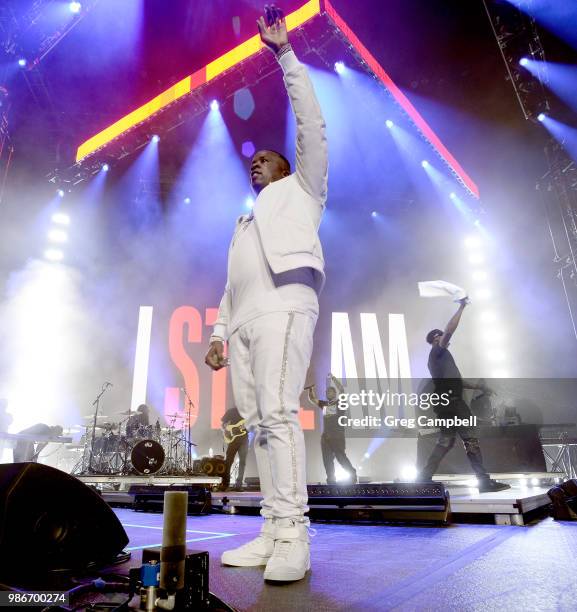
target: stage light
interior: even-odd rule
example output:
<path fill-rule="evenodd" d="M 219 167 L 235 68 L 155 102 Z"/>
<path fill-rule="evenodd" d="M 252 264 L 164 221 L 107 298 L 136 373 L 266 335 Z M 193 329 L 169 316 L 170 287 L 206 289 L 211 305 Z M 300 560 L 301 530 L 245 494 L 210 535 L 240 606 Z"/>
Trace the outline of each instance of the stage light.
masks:
<path fill-rule="evenodd" d="M 539 479 L 534 477 L 534 478 L 531 479 L 531 485 L 535 486 L 539 485 Z"/>
<path fill-rule="evenodd" d="M 427 160 L 423 160 L 421 163 L 421 166 L 425 169 L 429 167 L 430 165 L 428 161 Z"/>
<path fill-rule="evenodd" d="M 485 259 L 483 255 L 480 253 L 473 253 L 469 256 L 468 260 L 470 264 L 474 265 L 478 265 L 484 263 Z"/>
<path fill-rule="evenodd" d="M 524 57 L 520 59 L 519 63 L 522 67 L 526 67 L 529 63 L 529 62 L 528 58 Z"/>
<path fill-rule="evenodd" d="M 345 71 L 346 67 L 343 61 L 337 61 L 334 65 L 334 67 L 335 71 L 339 74 L 343 74 Z"/>
<path fill-rule="evenodd" d="M 108 172 L 109 170 L 109 166 L 106 162 L 105 164 L 103 164 L 101 169 L 102 169 L 103 172 Z"/>
<path fill-rule="evenodd" d="M 218 111 L 219 109 L 219 104 L 217 100 L 212 100 L 210 104 L 210 107 L 211 111 Z"/>
<path fill-rule="evenodd" d="M 496 321 L 497 317 L 495 312 L 493 311 L 486 311 L 481 313 L 480 317 L 482 321 L 487 322 L 492 322 Z"/>
<path fill-rule="evenodd" d="M 189 197 L 185 197 L 183 201 L 184 201 L 184 204 L 190 204 L 191 202 L 191 198 Z"/>
<path fill-rule="evenodd" d="M 455 192 L 451 192 L 449 195 L 450 199 L 455 200 L 457 197 Z"/>
<path fill-rule="evenodd" d="M 48 234 L 48 238 L 51 242 L 62 243 L 66 243 L 68 240 L 68 234 L 64 230 L 58 229 L 52 229 Z"/>
<path fill-rule="evenodd" d="M 487 280 L 488 274 L 484 271 L 477 271 L 472 274 L 473 281 L 474 280 L 480 282 Z"/>
<path fill-rule="evenodd" d="M 350 473 L 343 468 L 339 465 L 337 465 L 335 471 L 335 476 L 337 481 L 340 482 L 344 482 L 351 481 L 352 477 L 351 473 Z"/>
<path fill-rule="evenodd" d="M 474 478 L 466 481 L 466 485 L 469 487 L 477 488 L 479 485 L 477 478 Z"/>
<path fill-rule="evenodd" d="M 502 341 L 503 337 L 503 333 L 501 330 L 495 329 L 491 329 L 484 331 L 483 334 L 484 339 L 488 340 L 494 343 L 496 343 Z"/>
<path fill-rule="evenodd" d="M 474 222 L 474 226 L 478 228 L 482 227 L 481 226 L 481 221 L 478 219 L 477 218 Z"/>
<path fill-rule="evenodd" d="M 250 210 L 252 210 L 254 206 L 254 202 L 253 198 L 249 197 L 247 197 L 245 201 L 245 203 L 246 207 Z"/>
<path fill-rule="evenodd" d="M 394 127 L 394 122 L 391 120 L 386 120 L 386 124 L 387 128 L 392 129 L 393 125 Z"/>
<path fill-rule="evenodd" d="M 158 143 L 160 139 L 160 137 L 156 134 L 152 136 L 151 141 L 154 143 Z"/>
<path fill-rule="evenodd" d="M 18 61 L 18 65 L 21 67 L 25 67 L 27 64 L 27 60 L 24 58 L 20 58 Z"/>
<path fill-rule="evenodd" d="M 540 122 L 544 122 L 546 115 L 544 113 L 540 113 L 537 117 L 538 121 Z"/>
<path fill-rule="evenodd" d="M 58 189 L 57 191 L 57 195 L 61 198 L 63 198 L 65 194 L 65 193 L 62 189 Z"/>
<path fill-rule="evenodd" d="M 61 250 L 57 249 L 48 249 L 44 251 L 44 258 L 49 261 L 55 262 L 62 261 L 64 256 L 63 252 Z"/>
<path fill-rule="evenodd" d="M 81 3 L 76 1 L 72 1 L 71 3 L 70 1 L 69 7 L 70 11 L 74 14 L 78 14 L 80 12 L 82 7 Z"/>
<path fill-rule="evenodd" d="M 403 481 L 408 482 L 412 482 L 417 478 L 418 472 L 415 466 L 404 466 L 401 470 L 401 477 Z"/>
<path fill-rule="evenodd" d="M 239 89 L 234 93 L 233 102 L 233 110 L 238 117 L 246 121 L 253 115 L 256 106 L 254 98 L 249 88 L 244 87 Z"/>
<path fill-rule="evenodd" d="M 52 222 L 60 225 L 64 225 L 68 226 L 70 223 L 70 218 L 67 214 L 63 213 L 54 213 L 51 218 Z"/>
<path fill-rule="evenodd" d="M 465 247 L 470 248 L 479 248 L 481 245 L 481 241 L 479 237 L 477 236 L 469 236 L 465 238 L 464 243 Z"/>
<path fill-rule="evenodd" d="M 244 157 L 248 158 L 252 158 L 256 150 L 254 143 L 250 141 L 246 141 L 242 143 L 241 152 Z"/>
<path fill-rule="evenodd" d="M 525 478 L 520 478 L 519 481 L 520 486 L 523 488 L 527 487 L 527 479 Z"/>
<path fill-rule="evenodd" d="M 496 379 L 500 379 L 509 378 L 510 376 L 509 372 L 507 370 L 503 369 L 499 369 L 494 371 L 493 370 L 491 378 Z"/>
<path fill-rule="evenodd" d="M 370 453 L 366 452 L 364 454 L 364 459 L 369 459 L 370 457 Z"/>
<path fill-rule="evenodd" d="M 490 290 L 486 289 L 481 289 L 475 292 L 475 299 L 486 300 L 491 298 L 492 294 Z"/>
<path fill-rule="evenodd" d="M 371 214 L 372 217 L 375 218 L 379 215 L 378 214 L 377 211 L 372 211 Z"/>
<path fill-rule="evenodd" d="M 493 350 L 494 351 L 490 351 L 487 355 L 488 359 L 492 361 L 503 361 L 506 357 L 504 352 L 503 351 Z M 501 377 L 500 375 L 499 378 Z"/>

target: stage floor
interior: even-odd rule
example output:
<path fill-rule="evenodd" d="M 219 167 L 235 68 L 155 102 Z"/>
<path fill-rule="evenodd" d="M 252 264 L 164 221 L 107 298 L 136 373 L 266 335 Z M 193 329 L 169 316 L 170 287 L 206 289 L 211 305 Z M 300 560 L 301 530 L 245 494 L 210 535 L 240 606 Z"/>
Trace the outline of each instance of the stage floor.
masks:
<path fill-rule="evenodd" d="M 188 517 L 188 548 L 210 551 L 210 590 L 229 604 L 242 611 L 364 611 L 371 610 L 434 611 L 438 610 L 475 611 L 527 610 L 575 612 L 577 599 L 577 524 L 555 522 L 550 518 L 527 527 L 484 525 L 454 525 L 447 527 L 416 527 L 362 524 L 313 524 L 317 534 L 312 538 L 312 571 L 301 582 L 285 585 L 263 584 L 261 568 L 229 568 L 220 566 L 220 554 L 226 549 L 240 545 L 256 535 L 260 529 L 261 519 L 255 516 L 214 514 Z M 133 558 L 127 566 L 139 565 L 141 548 L 149 546 L 159 546 L 162 538 L 162 515 L 134 512 L 128 509 L 114 509 L 129 535 Z"/>

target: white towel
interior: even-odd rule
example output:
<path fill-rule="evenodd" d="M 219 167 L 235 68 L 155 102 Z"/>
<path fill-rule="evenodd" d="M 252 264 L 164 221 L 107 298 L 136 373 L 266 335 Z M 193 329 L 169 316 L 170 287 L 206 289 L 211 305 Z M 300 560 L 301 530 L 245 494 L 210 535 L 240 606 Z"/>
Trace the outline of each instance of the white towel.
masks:
<path fill-rule="evenodd" d="M 448 296 L 453 297 L 453 301 L 457 302 L 467 297 L 467 293 L 466 290 L 454 284 L 440 280 L 436 280 L 434 281 L 428 281 L 418 282 L 419 293 L 421 297 L 446 297 Z"/>

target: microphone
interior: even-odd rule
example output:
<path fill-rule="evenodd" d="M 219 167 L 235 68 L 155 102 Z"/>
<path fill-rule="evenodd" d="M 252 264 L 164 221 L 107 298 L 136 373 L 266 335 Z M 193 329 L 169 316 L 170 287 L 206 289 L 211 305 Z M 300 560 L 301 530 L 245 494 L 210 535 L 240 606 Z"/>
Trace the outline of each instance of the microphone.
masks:
<path fill-rule="evenodd" d="M 105 386 L 112 387 L 113 385 L 112 383 L 107 381 L 106 383 L 105 381 Z"/>

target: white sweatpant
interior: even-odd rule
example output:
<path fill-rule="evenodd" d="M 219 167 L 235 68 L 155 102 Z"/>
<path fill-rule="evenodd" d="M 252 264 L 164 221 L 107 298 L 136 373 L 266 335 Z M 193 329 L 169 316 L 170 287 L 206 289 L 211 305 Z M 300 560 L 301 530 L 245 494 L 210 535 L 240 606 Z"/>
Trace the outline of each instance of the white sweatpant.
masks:
<path fill-rule="evenodd" d="M 276 312 L 257 317 L 236 330 L 229 339 L 229 353 L 233 393 L 239 413 L 246 421 L 248 429 L 255 430 L 254 445 L 262 496 L 261 515 L 266 518 L 296 518 L 301 520 L 307 511 L 306 466 L 304 435 L 298 418 L 299 402 L 311 356 L 316 319 L 300 313 L 288 312 Z"/>

